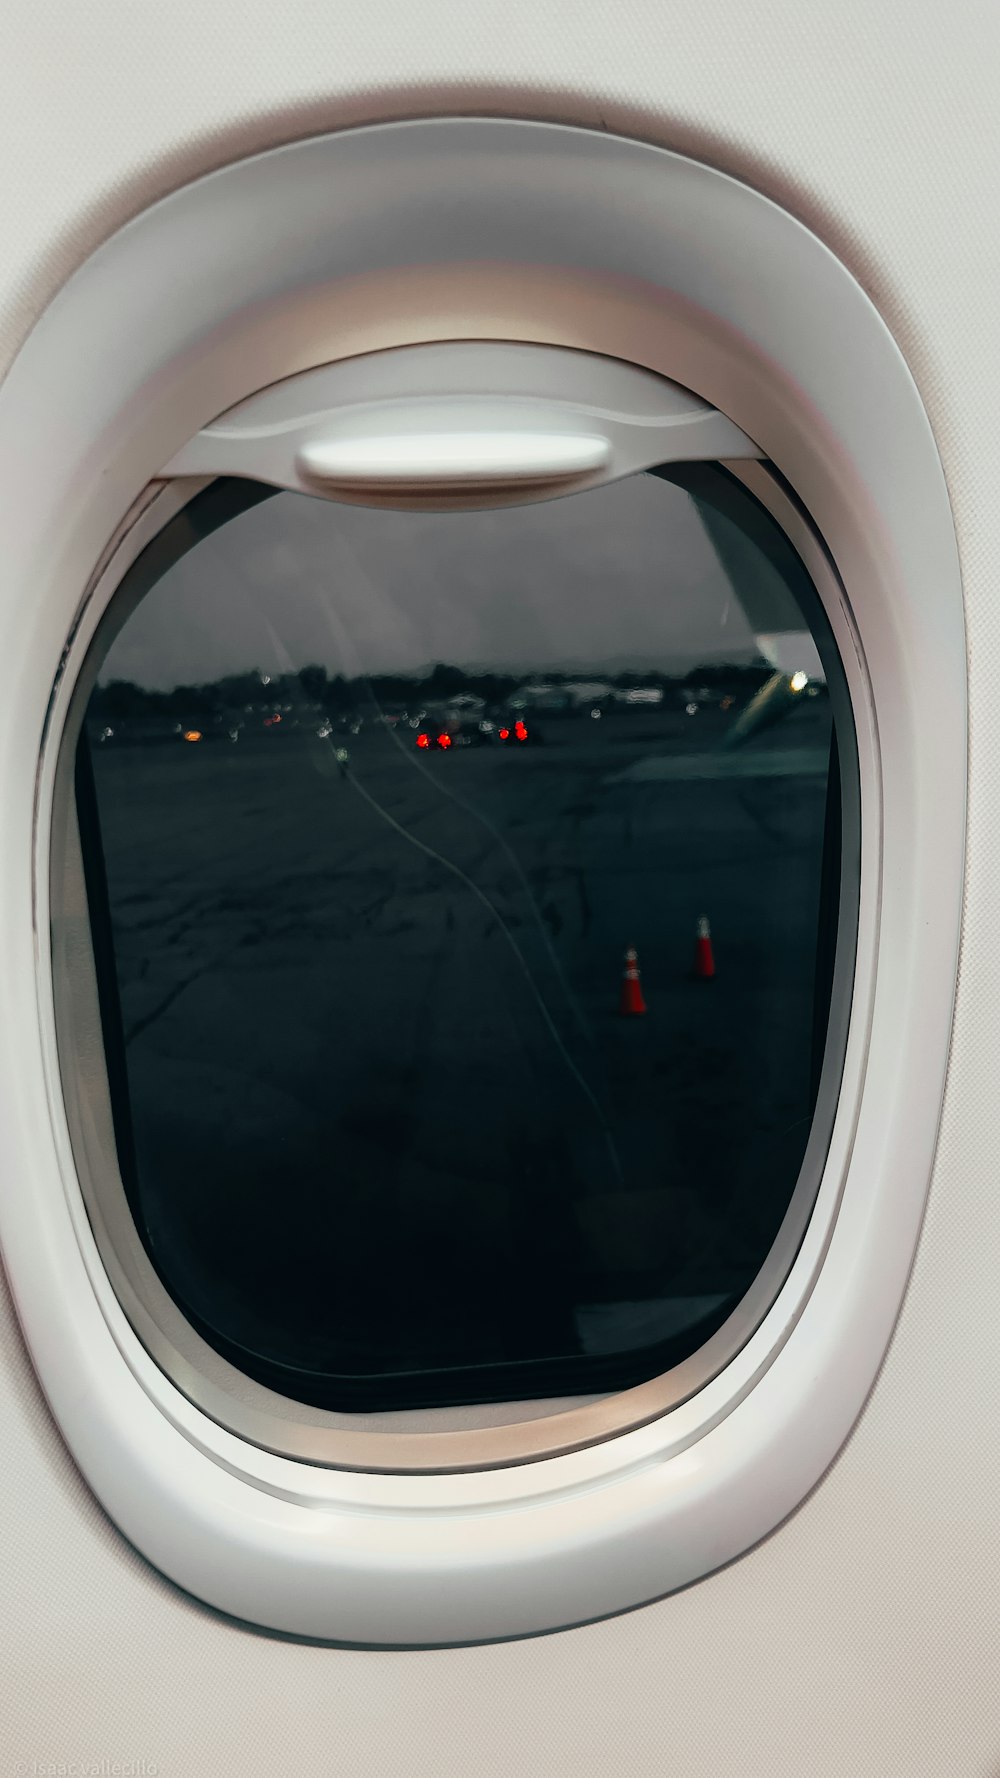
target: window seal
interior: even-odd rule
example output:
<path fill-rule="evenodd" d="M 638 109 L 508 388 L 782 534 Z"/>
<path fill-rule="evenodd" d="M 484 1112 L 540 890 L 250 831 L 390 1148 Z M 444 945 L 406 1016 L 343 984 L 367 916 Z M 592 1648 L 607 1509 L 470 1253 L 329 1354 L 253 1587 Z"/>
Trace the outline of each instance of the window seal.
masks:
<path fill-rule="evenodd" d="M 749 534 L 777 568 L 818 640 L 834 708 L 834 734 L 841 734 L 838 799 L 853 843 L 838 857 L 832 990 L 826 1011 L 812 1127 L 796 1185 L 765 1262 L 747 1292 L 706 1318 L 706 1336 L 695 1352 L 669 1362 L 688 1342 L 678 1337 L 657 1349 L 664 1362 L 646 1382 L 628 1381 L 652 1353 L 586 1357 L 587 1389 L 579 1395 L 565 1389 L 573 1360 L 544 1360 L 475 1371 L 478 1406 L 451 1409 L 445 1396 L 427 1404 L 428 1387 L 446 1382 L 438 1372 L 394 1379 L 402 1401 L 388 1413 L 371 1405 L 383 1382 L 338 1375 L 323 1386 L 275 1363 L 251 1356 L 202 1321 L 160 1278 L 136 1225 L 129 1186 L 128 1123 L 123 1124 L 125 1156 L 114 1149 L 114 1105 L 84 1106 L 74 1092 L 72 1072 L 86 1033 L 95 1031 L 95 1002 L 108 1009 L 107 1043 L 116 1055 L 116 991 L 103 984 L 78 936 L 75 972 L 55 956 L 54 977 L 60 987 L 57 1023 L 71 1131 L 96 1240 L 135 1329 L 155 1360 L 190 1400 L 228 1429 L 272 1452 L 300 1461 L 402 1472 L 537 1461 L 611 1437 L 687 1402 L 731 1362 L 766 1316 L 795 1260 L 819 1189 L 839 1094 L 853 989 L 860 834 L 860 799 L 851 701 L 822 599 L 785 530 L 729 466 L 701 464 L 658 466 L 648 472 L 715 506 Z M 81 750 L 83 712 L 102 659 L 145 593 L 182 554 L 236 515 L 279 491 L 269 485 L 225 477 L 202 488 L 146 546 L 113 591 L 113 569 L 105 571 L 105 608 L 67 714 L 57 773 L 57 809 L 68 804 L 58 785 Z M 99 840 L 86 844 L 78 823 L 70 819 L 68 849 L 60 852 L 52 888 L 53 931 L 58 934 L 63 896 L 78 906 L 81 887 L 65 876 L 82 870 L 100 895 Z M 540 1373 L 552 1379 L 546 1394 L 534 1393 L 527 1416 L 516 1381 Z M 86 1075 L 90 1097 L 103 1095 L 99 1057 L 91 1055 Z M 98 945 L 109 916 L 96 905 Z M 769 465 L 757 464 L 758 479 L 769 477 Z"/>

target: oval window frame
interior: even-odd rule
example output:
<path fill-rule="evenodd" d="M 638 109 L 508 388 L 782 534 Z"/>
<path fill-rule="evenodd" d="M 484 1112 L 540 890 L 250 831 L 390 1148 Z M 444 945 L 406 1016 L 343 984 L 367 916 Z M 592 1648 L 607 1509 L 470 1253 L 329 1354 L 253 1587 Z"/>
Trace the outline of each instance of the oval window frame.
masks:
<path fill-rule="evenodd" d="M 163 573 L 190 547 L 278 489 L 222 478 L 210 483 L 174 483 L 188 498 L 125 569 L 126 546 L 109 560 L 87 603 L 96 625 L 82 665 L 78 643 L 67 666 L 75 687 L 63 720 L 53 797 L 50 909 L 53 926 L 53 985 L 64 1097 L 83 1196 L 102 1260 L 131 1325 L 156 1361 L 184 1394 L 221 1426 L 272 1453 L 330 1467 L 389 1473 L 460 1472 L 527 1462 L 575 1450 L 644 1424 L 688 1401 L 728 1365 L 761 1323 L 785 1281 L 815 1206 L 839 1096 L 853 984 L 858 882 L 854 862 L 861 820 L 852 702 L 831 631 L 821 642 L 837 731 L 840 803 L 847 842 L 841 852 L 835 961 L 821 1076 L 806 1153 L 768 1257 L 738 1305 L 716 1332 L 671 1369 L 610 1393 L 581 1392 L 583 1399 L 513 1401 L 466 1408 L 357 1413 L 326 1411 L 283 1397 L 234 1366 L 192 1326 L 157 1274 L 135 1225 L 118 1165 L 110 1094 L 94 1044 L 101 1030 L 100 998 L 85 915 L 86 892 L 73 808 L 74 753 L 91 684 L 112 640 Z M 685 488 L 691 483 L 739 524 L 748 493 L 744 462 L 727 469 L 708 463 L 654 468 L 647 473 Z M 802 514 L 802 534 L 812 536 L 812 554 L 825 581 L 826 603 L 836 602 L 841 592 Z M 827 629 L 824 600 L 811 584 L 812 617 Z M 774 516 L 757 495 L 749 495 L 756 525 Z M 769 465 L 754 480 L 779 505 Z"/>
<path fill-rule="evenodd" d="M 35 327 L 0 393 L 0 434 L 13 468 L 0 494 L 0 534 L 11 541 L 3 639 L 23 668 L 0 722 L 0 779 L 11 860 L 0 879 L 0 925 L 12 1009 L 0 1073 L 13 1099 L 0 1153 L 11 1184 L 0 1208 L 0 1236 L 28 1346 L 65 1439 L 110 1516 L 159 1568 L 210 1604 L 271 1628 L 338 1641 L 423 1645 L 532 1633 L 606 1615 L 685 1585 L 748 1548 L 796 1507 L 832 1460 L 861 1409 L 890 1339 L 919 1234 L 943 1091 L 956 972 L 964 858 L 966 731 L 964 627 L 957 553 L 943 474 L 920 398 L 892 338 L 851 274 L 805 228 L 745 185 L 660 149 L 559 126 L 454 118 L 378 127 L 300 143 L 228 168 L 175 194 L 122 230 L 83 266 Z M 84 1211 L 62 1104 L 45 933 L 55 747 L 92 609 L 81 598 L 85 567 L 149 537 L 170 491 L 150 485 L 188 436 L 257 387 L 330 359 L 413 339 L 514 338 L 580 346 L 643 364 L 690 387 L 756 439 L 786 481 L 771 496 L 814 581 L 832 572 L 846 590 L 828 610 L 854 695 L 864 818 L 857 979 L 840 1102 L 817 1207 L 786 1286 L 737 1359 L 687 1404 L 631 1432 L 533 1464 L 420 1476 L 323 1469 L 271 1455 L 222 1430 L 181 1395 L 142 1349 L 110 1288 Z M 179 290 L 170 270 L 212 241 L 215 277 Z"/>

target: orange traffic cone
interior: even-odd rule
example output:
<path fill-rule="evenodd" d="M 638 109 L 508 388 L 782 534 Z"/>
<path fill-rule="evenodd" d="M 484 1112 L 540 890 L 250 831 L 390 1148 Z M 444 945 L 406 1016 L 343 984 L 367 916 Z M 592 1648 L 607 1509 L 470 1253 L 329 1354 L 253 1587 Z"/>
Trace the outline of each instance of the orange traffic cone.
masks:
<path fill-rule="evenodd" d="M 715 972 L 714 958 L 709 923 L 705 916 L 698 918 L 697 927 L 694 973 L 698 979 L 713 979 Z"/>
<path fill-rule="evenodd" d="M 642 994 L 636 949 L 630 947 L 625 954 L 625 967 L 622 985 L 619 1011 L 622 1016 L 635 1016 L 644 1014 L 648 1011 Z"/>

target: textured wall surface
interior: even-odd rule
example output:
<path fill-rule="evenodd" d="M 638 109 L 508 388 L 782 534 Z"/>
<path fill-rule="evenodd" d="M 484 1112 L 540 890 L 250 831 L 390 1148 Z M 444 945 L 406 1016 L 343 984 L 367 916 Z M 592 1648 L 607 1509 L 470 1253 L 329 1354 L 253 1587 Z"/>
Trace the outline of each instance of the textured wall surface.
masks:
<path fill-rule="evenodd" d="M 5 0 L 0 63 L 0 370 L 60 282 L 103 237 L 162 193 L 212 167 L 283 140 L 356 122 L 455 110 L 531 116 L 605 127 L 685 151 L 745 178 L 800 216 L 838 252 L 870 291 L 907 355 L 936 429 L 955 507 L 965 577 L 972 681 L 971 798 L 966 922 L 950 1081 L 928 1216 L 905 1308 L 879 1382 L 841 1459 L 789 1524 L 735 1565 L 684 1593 L 610 1623 L 507 1646 L 409 1654 L 342 1651 L 272 1639 L 219 1619 L 170 1587 L 121 1541 L 75 1472 L 39 1394 L 8 1308 L 0 1376 L 2 1525 L 0 1771 L 85 1770 L 87 1762 L 146 1761 L 163 1775 L 327 1772 L 376 1778 L 485 1778 L 516 1773 L 763 1778 L 995 1778 L 1000 1772 L 1000 1313 L 1000 1194 L 994 1157 L 1000 1065 L 1000 481 L 1000 130 L 996 100 L 1000 13 L 994 0 L 842 0 L 818 7 L 798 0 L 435 0 L 324 5 L 317 0 L 89 0 Z"/>

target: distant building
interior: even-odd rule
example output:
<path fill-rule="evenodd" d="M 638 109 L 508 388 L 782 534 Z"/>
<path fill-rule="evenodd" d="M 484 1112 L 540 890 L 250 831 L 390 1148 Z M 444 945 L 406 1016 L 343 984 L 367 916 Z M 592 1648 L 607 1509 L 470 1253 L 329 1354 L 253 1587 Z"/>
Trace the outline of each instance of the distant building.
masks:
<path fill-rule="evenodd" d="M 509 699 L 511 708 L 553 712 L 571 711 L 614 700 L 615 688 L 607 681 L 564 681 L 558 684 L 540 683 L 528 683 L 521 686 Z"/>

